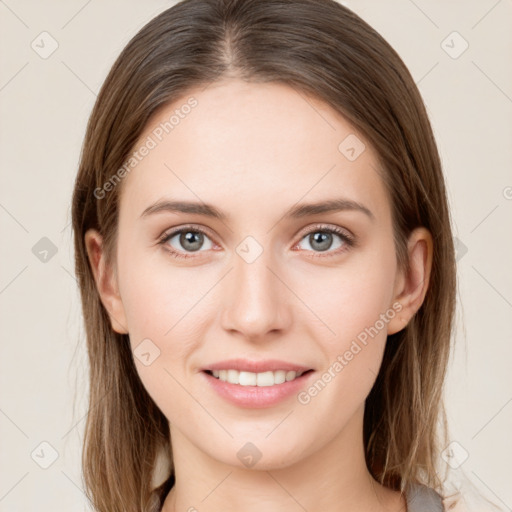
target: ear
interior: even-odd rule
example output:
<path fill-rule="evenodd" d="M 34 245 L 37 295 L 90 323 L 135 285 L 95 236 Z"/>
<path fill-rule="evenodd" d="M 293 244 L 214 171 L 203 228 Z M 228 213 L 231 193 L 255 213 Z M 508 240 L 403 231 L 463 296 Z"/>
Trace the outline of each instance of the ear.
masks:
<path fill-rule="evenodd" d="M 95 229 L 89 229 L 86 233 L 84 238 L 89 260 L 92 268 L 97 289 L 101 300 L 109 315 L 112 327 L 115 332 L 122 334 L 128 334 L 126 318 L 117 283 L 117 278 L 111 268 L 106 264 L 106 260 L 102 245 L 102 237 Z"/>
<path fill-rule="evenodd" d="M 402 308 L 388 324 L 388 334 L 393 334 L 404 328 L 421 306 L 428 289 L 431 271 L 433 252 L 433 242 L 431 233 L 425 227 L 420 227 L 413 230 L 408 241 L 408 256 L 410 265 L 410 269 L 407 274 L 403 271 L 398 272 L 395 283 L 393 303 L 398 302 L 401 304 Z"/>

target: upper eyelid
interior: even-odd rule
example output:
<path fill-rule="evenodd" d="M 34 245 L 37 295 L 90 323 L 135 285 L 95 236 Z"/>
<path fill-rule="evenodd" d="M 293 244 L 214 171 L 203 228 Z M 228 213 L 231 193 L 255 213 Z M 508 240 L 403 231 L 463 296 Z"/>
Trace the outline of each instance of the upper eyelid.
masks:
<path fill-rule="evenodd" d="M 212 236 L 211 231 L 204 226 L 192 224 L 187 224 L 183 226 L 178 226 L 171 228 L 165 230 L 159 238 L 159 239 L 163 239 L 168 237 L 173 236 L 187 230 L 194 231 L 198 231 L 206 234 Z"/>
<path fill-rule="evenodd" d="M 334 234 L 339 234 L 337 231 L 340 231 L 346 232 L 347 236 L 354 237 L 351 231 L 344 227 L 325 223 L 322 223 L 308 227 L 301 231 L 304 235 L 309 234 L 316 231 L 336 231 L 336 233 Z"/>

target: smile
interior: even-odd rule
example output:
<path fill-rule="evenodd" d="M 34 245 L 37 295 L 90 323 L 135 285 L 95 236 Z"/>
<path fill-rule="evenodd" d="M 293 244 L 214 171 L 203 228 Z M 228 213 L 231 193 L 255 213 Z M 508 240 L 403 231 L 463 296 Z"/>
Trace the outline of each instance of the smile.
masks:
<path fill-rule="evenodd" d="M 264 387 L 273 386 L 277 384 L 281 384 L 294 380 L 308 371 L 288 371 L 284 370 L 268 371 L 257 373 L 246 371 L 239 371 L 235 369 L 225 369 L 223 370 L 219 370 L 207 371 L 207 373 L 220 380 L 232 384 L 237 384 L 241 386 L 253 386 Z"/>

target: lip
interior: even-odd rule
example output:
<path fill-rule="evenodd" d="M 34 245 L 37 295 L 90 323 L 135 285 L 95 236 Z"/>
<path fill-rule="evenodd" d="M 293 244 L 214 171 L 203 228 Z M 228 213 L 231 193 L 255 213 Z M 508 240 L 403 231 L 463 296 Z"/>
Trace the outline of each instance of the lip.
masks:
<path fill-rule="evenodd" d="M 316 372 L 310 368 L 300 365 L 274 360 L 268 360 L 259 362 L 237 359 L 220 362 L 210 365 L 199 372 L 209 386 L 221 397 L 227 401 L 239 407 L 255 409 L 271 407 L 296 395 L 308 385 L 309 381 Z M 305 371 L 303 375 L 293 380 L 271 386 L 243 386 L 222 381 L 206 371 L 233 369 L 240 371 L 248 371 L 256 373 L 281 370 L 292 371 Z"/>
<path fill-rule="evenodd" d="M 282 370 L 289 371 L 304 372 L 312 369 L 312 368 L 305 366 L 275 359 L 258 361 L 254 361 L 245 359 L 238 358 L 217 362 L 200 369 L 206 371 L 234 369 L 240 371 L 246 371 L 254 373 L 262 373 L 268 371 L 275 371 Z"/>

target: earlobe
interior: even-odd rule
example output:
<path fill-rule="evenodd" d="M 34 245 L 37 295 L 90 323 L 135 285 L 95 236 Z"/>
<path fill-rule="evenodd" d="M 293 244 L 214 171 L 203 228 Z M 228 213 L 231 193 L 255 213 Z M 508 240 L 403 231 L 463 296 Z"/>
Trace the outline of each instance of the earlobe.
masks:
<path fill-rule="evenodd" d="M 393 301 L 401 303 L 401 309 L 398 315 L 388 323 L 388 334 L 393 334 L 403 329 L 422 305 L 429 286 L 433 254 L 433 241 L 431 233 L 425 227 L 420 227 L 413 230 L 408 241 L 408 256 L 410 267 L 409 271 L 407 275 L 401 274 L 397 277 L 397 283 L 396 292 Z"/>
<path fill-rule="evenodd" d="M 89 229 L 86 233 L 84 238 L 89 260 L 93 273 L 96 285 L 101 301 L 109 315 L 112 327 L 114 331 L 120 334 L 128 334 L 125 312 L 119 292 L 115 276 L 112 270 L 106 263 L 106 259 L 102 247 L 102 237 L 97 230 Z"/>

